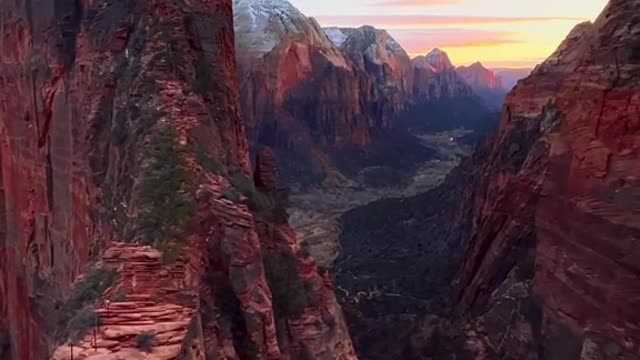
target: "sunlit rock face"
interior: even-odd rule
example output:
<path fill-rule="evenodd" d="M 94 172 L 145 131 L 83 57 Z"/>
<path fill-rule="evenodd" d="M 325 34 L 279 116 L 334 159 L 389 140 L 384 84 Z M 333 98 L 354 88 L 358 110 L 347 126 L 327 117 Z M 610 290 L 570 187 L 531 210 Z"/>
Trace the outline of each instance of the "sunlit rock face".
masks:
<path fill-rule="evenodd" d="M 257 356 L 265 359 L 312 358 L 323 359 L 356 358 L 329 280 L 303 251 L 287 223 L 287 216 L 272 189 L 276 184 L 275 158 L 262 154 L 254 183 L 244 125 L 240 113 L 231 0 L 90 1 L 76 2 L 56 0 L 42 3 L 15 1 L 0 3 L 2 34 L 0 45 L 0 211 L 0 358 L 9 360 L 86 359 L 233 359 Z M 287 268 L 274 266 L 286 257 Z M 290 308 L 288 298 L 298 299 Z"/>

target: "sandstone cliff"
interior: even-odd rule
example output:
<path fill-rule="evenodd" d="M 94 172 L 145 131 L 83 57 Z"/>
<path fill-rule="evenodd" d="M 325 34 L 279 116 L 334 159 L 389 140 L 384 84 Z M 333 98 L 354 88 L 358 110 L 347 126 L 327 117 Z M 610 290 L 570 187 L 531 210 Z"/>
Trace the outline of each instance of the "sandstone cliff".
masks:
<path fill-rule="evenodd" d="M 612 0 L 597 21 L 578 25 L 547 61 L 540 65 L 508 95 L 497 135 L 452 173 L 440 188 L 414 198 L 382 201 L 351 212 L 343 219 L 343 253 L 337 263 L 336 281 L 353 330 L 359 350 L 370 358 L 439 359 L 617 359 L 634 360 L 640 358 L 639 316 L 640 272 L 636 243 L 640 235 L 639 201 L 640 125 L 639 110 L 640 59 L 638 50 L 640 1 Z M 363 328 L 377 329 L 367 333 L 356 331 Z M 430 282 L 430 292 L 420 285 Z M 399 345 L 399 337 L 409 340 Z M 362 242 L 366 249 L 356 248 Z"/>
<path fill-rule="evenodd" d="M 405 51 L 391 36 L 387 31 L 369 26 L 363 26 L 359 28 L 325 28 L 325 32 L 332 42 L 342 50 L 356 66 L 368 73 L 373 79 L 379 91 L 383 103 L 386 108 L 383 112 L 383 116 L 389 117 L 405 109 L 412 101 L 411 95 L 413 74 L 410 57 Z"/>
<path fill-rule="evenodd" d="M 242 109 L 252 141 L 281 148 L 307 148 L 311 146 L 342 146 L 351 144 L 364 145 L 370 143 L 372 127 L 382 120 L 377 107 L 378 96 L 372 79 L 349 60 L 344 53 L 327 38 L 315 19 L 306 17 L 285 0 L 258 1 L 254 0 L 235 0 L 234 4 L 235 14 L 236 42 L 240 71 Z"/>
<path fill-rule="evenodd" d="M 234 49 L 231 1 L 223 0 L 180 0 L 76 2 L 57 0 L 32 6 L 28 1 L 3 2 L 0 6 L 0 158 L 2 173 L 0 184 L 0 359 L 26 360 L 86 358 L 91 359 L 231 359 L 259 357 L 269 359 L 355 359 L 349 336 L 331 289 L 331 283 L 303 251 L 287 223 L 280 196 L 273 189 L 276 177 L 273 158 L 261 155 L 255 182 L 251 180 L 247 139 L 239 111 L 239 96 Z"/>
<path fill-rule="evenodd" d="M 476 170 L 476 183 L 467 190 L 461 214 L 470 214 L 472 231 L 455 288 L 455 295 L 461 311 L 466 314 L 482 314 L 474 323 L 488 336 L 481 342 L 496 358 L 509 359 L 636 359 L 640 353 L 640 314 L 637 310 L 640 291 L 640 259 L 637 255 L 637 240 L 640 235 L 639 197 L 640 129 L 639 107 L 640 59 L 638 52 L 640 1 L 612 0 L 596 22 L 578 25 L 555 53 L 509 94 L 502 116 L 501 125 L 484 162 Z"/>

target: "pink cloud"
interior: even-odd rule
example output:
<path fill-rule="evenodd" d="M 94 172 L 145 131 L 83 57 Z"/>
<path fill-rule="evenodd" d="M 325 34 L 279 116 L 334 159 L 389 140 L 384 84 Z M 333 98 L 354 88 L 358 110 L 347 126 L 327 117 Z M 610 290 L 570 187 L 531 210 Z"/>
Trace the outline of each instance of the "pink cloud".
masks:
<path fill-rule="evenodd" d="M 409 0 L 411 1 L 403 0 L 388 0 L 374 3 L 373 6 L 387 7 L 385 6 L 394 7 L 427 7 L 443 5 L 449 5 L 454 4 L 460 2 L 457 0 L 427 0 L 429 1 L 421 0 Z"/>
<path fill-rule="evenodd" d="M 384 7 L 388 6 L 393 7 L 426 7 L 455 4 L 460 2 L 460 0 L 387 0 L 378 2 L 371 4 L 374 6 L 379 6 Z"/>
<path fill-rule="evenodd" d="M 483 31 L 472 29 L 401 29 L 399 30 L 389 30 L 390 34 L 410 53 L 415 54 L 428 51 L 432 48 L 436 47 L 447 48 L 475 46 L 473 47 L 506 44 L 520 43 L 523 41 L 518 39 L 515 33 L 504 31 Z"/>
<path fill-rule="evenodd" d="M 351 16 L 345 15 L 329 15 L 315 17 L 324 26 L 351 26 L 355 27 L 367 24 L 382 27 L 398 26 L 413 27 L 433 25 L 466 25 L 481 24 L 504 23 L 535 22 L 560 21 L 581 21 L 584 19 L 569 17 L 502 17 L 480 16 L 443 16 L 421 15 L 355 15 Z"/>

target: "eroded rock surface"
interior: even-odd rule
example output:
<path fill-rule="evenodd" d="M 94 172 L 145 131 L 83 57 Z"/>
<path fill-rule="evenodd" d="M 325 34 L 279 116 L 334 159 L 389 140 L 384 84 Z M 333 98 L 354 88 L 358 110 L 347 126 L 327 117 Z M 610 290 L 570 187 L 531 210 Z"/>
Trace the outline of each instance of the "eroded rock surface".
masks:
<path fill-rule="evenodd" d="M 356 359 L 340 310 L 330 289 L 331 283 L 306 255 L 297 252 L 297 237 L 263 234 L 262 226 L 290 234 L 287 218 L 270 192 L 276 181 L 274 158 L 261 158 L 257 185 L 252 179 L 245 126 L 239 114 L 239 88 L 236 75 L 231 0 L 68 1 L 56 0 L 32 6 L 30 1 L 3 2 L 0 6 L 0 157 L 2 172 L 0 184 L 0 359 L 18 360 L 65 359 L 83 354 L 96 359 L 148 358 L 233 359 L 255 357 L 267 359 L 293 359 L 309 356 L 318 359 Z M 280 290 L 267 265 L 274 255 L 261 249 L 267 242 L 289 256 L 289 275 L 306 280 L 313 286 Z M 283 292 L 295 290 L 299 296 L 319 298 L 320 302 L 303 302 L 292 314 L 279 311 Z M 155 335 L 155 345 L 142 352 L 134 334 L 147 331 Z M 102 324 L 82 337 L 78 327 L 86 330 L 86 315 Z"/>

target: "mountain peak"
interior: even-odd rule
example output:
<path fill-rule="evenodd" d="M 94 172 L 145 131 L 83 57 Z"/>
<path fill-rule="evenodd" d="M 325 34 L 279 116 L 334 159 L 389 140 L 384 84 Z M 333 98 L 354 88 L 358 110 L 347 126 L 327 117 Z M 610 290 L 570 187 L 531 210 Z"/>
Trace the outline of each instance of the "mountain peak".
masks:
<path fill-rule="evenodd" d="M 358 28 L 349 28 L 331 27 L 322 29 L 325 34 L 333 44 L 341 48 L 356 48 L 360 51 L 372 53 L 383 49 L 387 56 L 400 56 L 409 59 L 408 55 L 402 47 L 386 30 L 376 28 L 370 25 L 364 25 Z"/>
<path fill-rule="evenodd" d="M 306 16 L 287 0 L 233 0 L 234 22 L 237 47 L 249 50 L 250 53 L 256 56 L 269 52 L 286 37 L 292 34 L 305 34 L 309 41 L 315 44 L 331 46 L 322 32 L 317 22 L 313 19 Z"/>
<path fill-rule="evenodd" d="M 454 67 L 446 52 L 438 48 L 434 48 L 426 55 L 417 57 L 413 60 L 414 66 L 420 68 L 427 69 L 433 72 L 440 72 L 444 70 L 453 69 Z"/>

